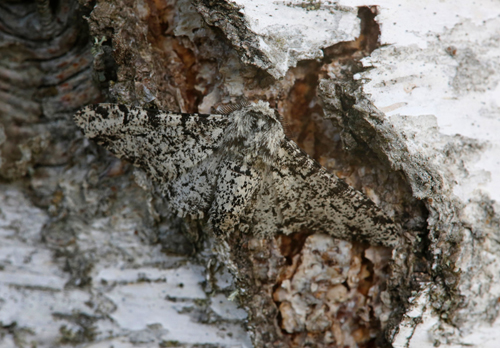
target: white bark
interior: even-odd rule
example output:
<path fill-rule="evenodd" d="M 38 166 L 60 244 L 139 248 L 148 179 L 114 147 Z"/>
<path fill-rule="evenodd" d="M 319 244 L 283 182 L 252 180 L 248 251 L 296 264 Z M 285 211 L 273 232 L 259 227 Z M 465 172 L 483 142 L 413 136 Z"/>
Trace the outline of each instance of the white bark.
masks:
<path fill-rule="evenodd" d="M 386 115 L 386 127 L 390 127 L 406 147 L 409 162 L 426 162 L 439 176 L 444 184 L 440 192 L 431 192 L 420 182 L 411 182 L 411 178 L 419 169 L 401 161 L 401 149 L 397 148 L 387 154 L 395 168 L 403 168 L 417 197 L 428 201 L 429 211 L 440 213 L 440 205 L 451 204 L 453 212 L 458 214 L 460 229 L 438 230 L 442 234 L 450 234 L 445 239 L 461 239 L 457 250 L 450 250 L 450 245 L 431 245 L 432 252 L 437 255 L 459 252 L 459 257 L 454 269 L 461 274 L 457 288 L 464 301 L 451 322 L 433 313 L 433 284 L 426 285 L 411 300 L 412 306 L 406 314 L 393 341 L 394 347 L 432 347 L 438 344 L 454 347 L 466 345 L 481 347 L 497 347 L 499 337 L 498 314 L 500 251 L 496 242 L 499 231 L 500 163 L 500 40 L 500 5 L 496 1 L 466 2 L 443 2 L 381 1 L 374 3 L 363 1 L 340 1 L 338 5 L 349 6 L 378 5 L 377 19 L 381 27 L 381 43 L 387 45 L 376 50 L 363 60 L 363 66 L 373 68 L 354 77 L 363 83 L 363 92 L 378 109 Z M 310 35 L 305 28 L 301 33 L 306 36 L 302 43 L 320 36 Z M 287 23 L 278 16 L 272 25 L 286 27 Z M 254 2 L 240 2 L 253 9 L 244 13 L 254 13 Z M 452 216 L 438 216 L 437 220 L 445 221 Z M 441 202 L 432 202 L 433 196 L 440 196 Z M 278 6 L 273 3 L 267 10 Z M 315 51 L 312 43 L 309 51 Z"/>
<path fill-rule="evenodd" d="M 500 251 L 496 242 L 499 231 L 498 218 L 500 191 L 500 136 L 500 74 L 500 46 L 498 37 L 500 30 L 500 5 L 496 2 L 482 1 L 478 3 L 462 2 L 442 3 L 430 1 L 416 7 L 409 2 L 401 7 L 394 2 L 381 2 L 378 19 L 381 24 L 382 42 L 390 45 L 379 49 L 363 60 L 363 65 L 376 68 L 358 76 L 366 81 L 363 88 L 375 105 L 384 112 L 398 133 L 406 138 L 405 142 L 415 156 L 422 156 L 439 172 L 447 186 L 442 196 L 454 204 L 463 228 L 452 233 L 460 233 L 461 242 L 458 246 L 459 257 L 455 267 L 462 274 L 457 288 L 464 301 L 452 322 L 454 326 L 444 322 L 433 313 L 432 286 L 422 291 L 413 301 L 413 309 L 408 313 L 394 342 L 394 347 L 430 347 L 437 343 L 452 347 L 467 345 L 479 347 L 497 347 L 499 337 L 498 314 Z M 456 250 L 432 246 L 434 253 L 447 254 Z M 411 325 L 419 316 L 423 322 Z"/>
<path fill-rule="evenodd" d="M 35 343 L 37 347 L 52 347 L 59 346 L 64 337 L 74 339 L 73 345 L 89 347 L 144 347 L 178 341 L 188 346 L 192 344 L 209 344 L 239 347 L 251 347 L 246 334 L 238 322 L 246 317 L 246 313 L 227 300 L 226 294 L 211 292 L 201 285 L 207 278 L 206 267 L 192 263 L 189 258 L 168 256 L 161 252 L 161 245 L 146 245 L 134 232 L 136 226 L 141 223 L 137 216 L 124 217 L 127 208 L 112 218 L 94 219 L 87 228 L 81 230 L 76 241 L 61 240 L 53 242 L 77 245 L 81 249 L 74 255 L 93 255 L 93 268 L 89 275 L 93 278 L 91 286 L 83 289 L 65 286 L 71 279 L 71 275 L 64 271 L 64 257 L 54 259 L 53 251 L 41 240 L 43 225 L 49 220 L 46 212 L 33 206 L 18 188 L 2 185 L 0 196 L 1 205 L 0 246 L 1 263 L 0 280 L 0 321 L 4 327 L 0 339 L 1 347 L 28 347 Z M 223 291 L 233 282 L 226 272 L 215 274 L 218 291 Z M 208 309 L 214 317 L 207 317 L 205 325 L 192 320 Z M 67 330 L 60 331 L 64 324 Z"/>
<path fill-rule="evenodd" d="M 360 1 L 341 1 L 336 4 L 291 2 L 250 1 L 238 0 L 256 50 L 263 54 L 259 59 L 239 53 L 243 62 L 263 69 L 276 78 L 281 78 L 301 60 L 322 58 L 322 48 L 359 36 L 359 20 L 356 16 L 356 6 L 378 6 L 377 20 L 381 27 L 381 46 L 361 61 L 365 67 L 374 67 L 354 76 L 362 85 L 360 96 L 371 102 L 383 121 L 376 131 L 390 141 L 385 148 L 377 142 L 373 146 L 386 157 L 395 170 L 402 170 L 415 196 L 424 201 L 429 211 L 431 267 L 437 268 L 450 254 L 454 254 L 454 271 L 460 274 L 457 284 L 453 285 L 454 297 L 463 299 L 462 305 L 448 317 L 441 297 L 443 285 L 427 282 L 409 299 L 410 305 L 392 338 L 393 347 L 433 347 L 438 344 L 448 347 L 496 347 L 500 332 L 497 318 L 500 294 L 500 249 L 497 242 L 499 230 L 500 168 L 500 4 L 495 1 L 468 2 Z M 118 192 L 136 184 L 131 195 L 114 197 L 108 207 L 102 207 L 102 187 L 95 185 L 88 189 L 82 182 L 95 182 L 102 173 L 75 166 L 58 170 L 48 170 L 48 175 L 32 179 L 34 188 L 51 187 L 63 195 L 71 215 L 71 232 L 56 234 L 57 228 L 47 229 L 54 212 L 35 207 L 23 187 L 16 182 L 0 185 L 0 347 L 53 347 L 67 341 L 81 347 L 141 347 L 206 344 L 231 347 L 251 347 L 250 339 L 242 326 L 247 314 L 226 296 L 234 289 L 233 279 L 225 269 L 212 272 L 215 259 L 208 241 L 204 250 L 195 260 L 187 256 L 172 256 L 161 252 L 161 245 L 150 243 L 151 234 L 145 221 L 158 215 L 151 196 L 138 186 L 150 189 L 139 172 L 127 180 L 111 179 Z M 175 33 L 187 36 L 206 25 L 192 7 L 180 9 Z M 228 66 L 224 66 L 224 87 L 234 95 L 245 87 Z M 201 106 L 207 109 L 217 100 L 217 91 L 205 97 Z M 87 287 L 78 287 L 86 276 L 93 280 Z M 230 42 L 238 49 L 237 38 L 226 33 Z M 77 260 L 69 273 L 67 262 Z M 331 76 L 323 81 L 325 86 L 336 78 Z M 53 209 L 57 209 L 57 195 L 54 195 Z M 73 271 L 90 264 L 89 270 Z M 431 172 L 429 181 L 419 180 Z"/>

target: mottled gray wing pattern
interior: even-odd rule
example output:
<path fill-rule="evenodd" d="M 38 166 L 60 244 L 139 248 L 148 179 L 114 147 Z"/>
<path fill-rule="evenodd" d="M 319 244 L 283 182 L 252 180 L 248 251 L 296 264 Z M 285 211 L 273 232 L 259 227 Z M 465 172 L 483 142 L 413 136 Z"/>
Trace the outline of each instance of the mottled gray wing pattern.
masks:
<path fill-rule="evenodd" d="M 78 112 L 75 117 L 77 123 L 89 138 L 94 139 L 119 157 L 123 157 L 146 170 L 155 179 L 162 183 L 163 192 L 169 199 L 172 205 L 181 216 L 199 217 L 208 212 L 210 224 L 216 234 L 228 234 L 237 226 L 263 236 L 269 236 L 279 232 L 287 234 L 304 231 L 311 232 L 324 232 L 343 239 L 365 240 L 374 244 L 393 245 L 397 238 L 397 227 L 372 201 L 320 166 L 285 136 L 277 114 L 265 102 L 258 102 L 226 115 L 207 115 L 171 113 L 112 104 L 103 104 L 87 107 Z"/>
<path fill-rule="evenodd" d="M 369 199 L 360 192 L 349 186 L 342 180 L 327 171 L 305 153 L 292 141 L 286 138 L 282 142 L 276 161 L 269 170 L 269 174 L 264 181 L 259 194 L 256 198 L 255 208 L 252 212 L 253 217 L 251 221 L 253 231 L 264 236 L 272 223 L 277 229 L 286 234 L 297 232 L 323 232 L 345 240 L 367 241 L 373 244 L 392 245 L 397 241 L 398 227 Z"/>
<path fill-rule="evenodd" d="M 226 234 L 232 232 L 235 226 L 239 225 L 241 216 L 258 189 L 262 184 L 262 179 L 259 172 L 241 160 L 235 160 L 234 158 L 228 157 L 223 160 L 219 169 L 219 174 L 216 185 L 214 199 L 210 211 L 210 223 L 213 229 L 216 234 Z"/>
<path fill-rule="evenodd" d="M 75 120 L 88 138 L 93 139 L 118 157 L 122 157 L 145 170 L 155 179 L 164 183 L 163 190 L 181 216 L 189 215 L 200 216 L 208 207 L 212 198 L 219 157 L 215 155 L 228 123 L 227 115 L 180 114 L 132 107 L 116 104 L 99 104 L 86 106 L 75 115 Z"/>

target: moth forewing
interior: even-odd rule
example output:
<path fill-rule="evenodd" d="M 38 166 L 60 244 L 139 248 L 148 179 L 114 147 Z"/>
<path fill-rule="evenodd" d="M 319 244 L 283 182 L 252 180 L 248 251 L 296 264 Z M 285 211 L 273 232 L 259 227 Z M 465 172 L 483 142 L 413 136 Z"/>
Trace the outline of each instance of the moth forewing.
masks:
<path fill-rule="evenodd" d="M 306 230 L 327 233 L 342 239 L 367 241 L 374 244 L 393 245 L 397 239 L 398 228 L 371 200 L 323 168 L 306 154 L 291 140 L 286 137 L 275 111 L 266 103 L 260 101 L 234 111 L 228 115 L 206 115 L 173 113 L 114 104 L 101 104 L 85 107 L 75 115 L 76 122 L 82 129 L 87 137 L 96 139 L 115 155 L 126 158 L 140 166 L 162 185 L 163 191 L 179 215 L 199 217 L 208 213 L 210 225 L 217 234 L 229 234 L 242 220 L 250 224 L 250 230 L 262 236 L 281 232 L 286 234 Z"/>

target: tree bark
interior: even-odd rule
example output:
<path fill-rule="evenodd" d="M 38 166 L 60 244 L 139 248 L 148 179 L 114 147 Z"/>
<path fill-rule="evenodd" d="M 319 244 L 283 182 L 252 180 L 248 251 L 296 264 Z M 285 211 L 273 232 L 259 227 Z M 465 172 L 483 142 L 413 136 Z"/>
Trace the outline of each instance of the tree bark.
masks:
<path fill-rule="evenodd" d="M 498 297 L 498 191 L 499 117 L 500 25 L 498 3 L 429 4 L 415 9 L 410 2 L 299 2 L 178 0 L 174 1 L 37 1 L 33 3 L 10 2 L 0 5 L 0 346 L 7 347 L 291 347 L 375 347 L 494 346 L 497 335 Z M 173 111 L 209 113 L 218 106 L 237 104 L 242 101 L 265 100 L 282 115 L 287 135 L 323 166 L 369 197 L 402 227 L 401 239 L 395 249 L 339 240 L 311 231 L 263 238 L 238 231 L 224 239 L 214 238 L 203 223 L 177 218 L 148 176 L 83 137 L 71 117 L 83 105 L 106 101 Z"/>

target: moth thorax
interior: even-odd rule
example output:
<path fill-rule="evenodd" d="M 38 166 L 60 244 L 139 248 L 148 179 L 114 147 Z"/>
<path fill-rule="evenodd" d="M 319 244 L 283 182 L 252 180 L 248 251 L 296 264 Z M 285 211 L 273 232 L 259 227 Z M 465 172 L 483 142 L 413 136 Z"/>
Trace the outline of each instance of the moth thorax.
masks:
<path fill-rule="evenodd" d="M 226 136 L 226 143 L 238 148 L 241 153 L 255 156 L 270 160 L 276 155 L 279 146 L 284 136 L 283 128 L 279 122 L 272 113 L 265 113 L 259 110 L 255 110 L 248 108 L 233 113 L 233 124 L 228 128 Z"/>

